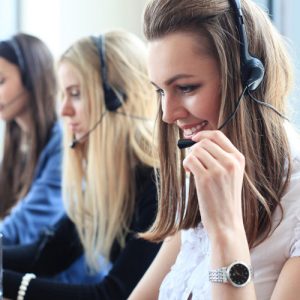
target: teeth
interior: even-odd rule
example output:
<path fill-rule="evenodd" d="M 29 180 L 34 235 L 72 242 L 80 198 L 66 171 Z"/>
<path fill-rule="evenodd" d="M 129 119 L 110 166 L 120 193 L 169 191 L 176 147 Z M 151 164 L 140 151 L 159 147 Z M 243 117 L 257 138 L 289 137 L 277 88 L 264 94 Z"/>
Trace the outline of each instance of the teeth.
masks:
<path fill-rule="evenodd" d="M 185 131 L 187 135 L 191 135 L 192 133 L 192 129 L 189 129 L 185 130 Z"/>
<path fill-rule="evenodd" d="M 207 125 L 208 122 L 207 121 L 203 121 L 202 123 L 197 125 L 194 127 L 187 129 L 184 130 L 184 134 L 187 136 L 191 136 L 192 135 L 196 132 L 200 130 L 206 125 Z"/>

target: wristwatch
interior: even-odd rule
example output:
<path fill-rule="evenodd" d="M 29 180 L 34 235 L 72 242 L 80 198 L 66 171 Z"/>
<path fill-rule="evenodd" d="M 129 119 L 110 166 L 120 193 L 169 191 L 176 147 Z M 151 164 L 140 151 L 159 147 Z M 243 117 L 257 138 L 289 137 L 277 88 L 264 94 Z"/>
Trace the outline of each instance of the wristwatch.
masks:
<path fill-rule="evenodd" d="M 251 280 L 253 277 L 253 270 L 251 266 L 249 266 L 243 262 L 239 261 L 236 261 L 226 267 L 222 267 L 214 270 L 209 271 L 209 280 L 210 282 L 219 283 L 230 283 L 232 286 L 237 287 L 243 287 L 247 285 Z"/>

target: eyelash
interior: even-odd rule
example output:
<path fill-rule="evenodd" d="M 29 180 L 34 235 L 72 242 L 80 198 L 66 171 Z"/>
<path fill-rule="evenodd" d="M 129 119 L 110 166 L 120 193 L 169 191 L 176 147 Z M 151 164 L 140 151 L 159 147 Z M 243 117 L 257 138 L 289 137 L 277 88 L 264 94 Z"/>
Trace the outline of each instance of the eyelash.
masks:
<path fill-rule="evenodd" d="M 185 86 L 178 86 L 178 88 L 182 93 L 187 94 L 192 92 L 196 90 L 199 86 L 197 85 L 187 85 Z"/>
<path fill-rule="evenodd" d="M 199 85 L 193 85 L 179 86 L 178 84 L 177 89 L 178 89 L 184 94 L 192 93 L 194 91 L 199 88 Z M 165 93 L 163 89 L 156 89 L 156 93 L 157 93 L 159 97 L 163 97 L 165 94 Z"/>
<path fill-rule="evenodd" d="M 80 97 L 80 92 L 78 91 L 74 92 L 72 92 L 70 93 L 70 97 L 77 99 Z"/>

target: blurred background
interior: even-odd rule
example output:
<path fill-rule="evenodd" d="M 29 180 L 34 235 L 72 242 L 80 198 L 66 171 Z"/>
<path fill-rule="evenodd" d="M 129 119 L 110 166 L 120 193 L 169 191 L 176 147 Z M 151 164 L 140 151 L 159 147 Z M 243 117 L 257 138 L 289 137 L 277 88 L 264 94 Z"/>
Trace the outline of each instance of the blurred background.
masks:
<path fill-rule="evenodd" d="M 142 37 L 142 13 L 147 0 L 0 0 L 0 39 L 4 39 L 9 37 L 13 34 L 20 31 L 32 34 L 42 39 L 49 47 L 56 58 L 73 42 L 79 38 L 86 35 L 98 34 L 103 31 L 115 28 L 123 28 L 133 32 Z M 300 103 L 299 99 L 300 85 L 300 32 L 299 34 L 300 22 L 299 14 L 300 10 L 300 0 L 257 0 L 256 2 L 264 8 L 269 14 L 273 22 L 278 29 L 286 38 L 290 47 L 290 51 L 295 63 L 296 77 L 296 86 L 294 91 L 289 100 L 291 114 L 290 115 L 292 121 L 300 128 Z M 0 123 L 0 146 L 2 141 L 3 124 Z"/>

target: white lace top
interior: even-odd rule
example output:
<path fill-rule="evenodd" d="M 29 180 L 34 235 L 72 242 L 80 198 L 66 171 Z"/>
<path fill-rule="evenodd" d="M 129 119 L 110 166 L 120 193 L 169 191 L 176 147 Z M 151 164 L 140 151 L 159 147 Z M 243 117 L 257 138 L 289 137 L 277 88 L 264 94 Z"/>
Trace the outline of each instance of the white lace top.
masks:
<path fill-rule="evenodd" d="M 284 264 L 290 257 L 296 256 L 300 256 L 300 148 L 300 143 L 299 138 L 293 130 L 288 132 L 292 153 L 292 171 L 291 182 L 287 191 L 281 202 L 283 207 L 284 212 L 283 219 L 279 226 L 275 229 L 271 236 L 258 246 L 252 249 L 251 254 L 251 261 L 254 271 L 254 283 L 258 300 L 269 300 L 276 283 L 277 279 Z M 175 263 L 165 278 L 160 288 L 159 300 L 211 300 L 210 283 L 208 280 L 208 272 L 210 268 L 210 247 L 208 237 L 201 223 L 197 228 L 184 231 L 181 232 L 181 249 Z M 273 217 L 273 228 L 277 226 L 280 216 L 279 208 L 275 210 Z"/>

